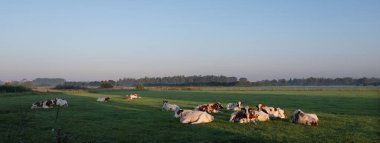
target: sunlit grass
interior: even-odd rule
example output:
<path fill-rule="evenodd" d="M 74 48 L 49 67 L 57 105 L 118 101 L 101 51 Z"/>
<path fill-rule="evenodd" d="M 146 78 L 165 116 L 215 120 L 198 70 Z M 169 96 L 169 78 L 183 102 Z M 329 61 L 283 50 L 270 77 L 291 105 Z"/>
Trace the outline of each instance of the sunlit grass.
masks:
<path fill-rule="evenodd" d="M 129 101 L 124 100 L 124 96 L 137 91 L 121 90 L 95 90 L 90 93 L 86 91 L 70 91 L 62 93 L 26 93 L 14 95 L 0 96 L 0 142 L 8 141 L 41 142 L 54 142 L 54 136 L 51 132 L 54 122 L 56 109 L 50 109 L 30 110 L 31 104 L 36 101 L 57 97 L 64 98 L 69 101 L 69 108 L 61 108 L 59 123 L 70 142 L 193 142 L 380 142 L 380 123 L 380 95 L 378 91 L 259 91 L 138 91 L 143 98 Z M 193 109 L 196 105 L 211 102 L 220 102 L 224 104 L 240 100 L 246 105 L 253 106 L 259 103 L 281 107 L 289 114 L 299 108 L 307 112 L 313 112 L 319 115 L 320 121 L 320 126 L 316 127 L 297 125 L 290 123 L 289 119 L 279 120 L 272 120 L 268 122 L 260 123 L 255 127 L 251 125 L 232 124 L 228 122 L 231 111 L 223 111 L 215 115 L 215 121 L 208 124 L 194 125 L 180 124 L 178 120 L 173 118 L 173 112 L 160 112 L 163 98 L 185 109 Z M 9 128 L 18 128 L 19 120 L 19 110 L 28 111 L 28 119 L 21 135 L 18 131 L 10 131 Z M 110 96 L 113 101 L 106 103 L 96 102 L 96 98 Z"/>

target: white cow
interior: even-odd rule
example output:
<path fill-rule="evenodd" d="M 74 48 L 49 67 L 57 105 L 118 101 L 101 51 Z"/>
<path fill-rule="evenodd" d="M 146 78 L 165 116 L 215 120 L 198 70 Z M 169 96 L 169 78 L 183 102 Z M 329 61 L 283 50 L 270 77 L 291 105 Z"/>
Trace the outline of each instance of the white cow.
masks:
<path fill-rule="evenodd" d="M 68 107 L 68 104 L 67 100 L 58 98 L 57 99 L 56 105 L 59 106 L 63 106 Z"/>
<path fill-rule="evenodd" d="M 126 95 L 125 98 L 126 100 L 130 100 L 134 99 L 141 98 L 138 94 L 129 94 L 131 95 Z"/>
<path fill-rule="evenodd" d="M 107 102 L 111 100 L 111 98 L 107 97 L 99 97 L 101 98 L 97 98 L 97 102 Z"/>
<path fill-rule="evenodd" d="M 319 125 L 319 120 L 316 114 L 310 113 L 305 113 L 299 109 L 295 111 L 294 110 L 292 117 L 291 116 L 291 121 L 292 123 L 296 123 L 306 125 L 316 126 Z"/>
<path fill-rule="evenodd" d="M 268 117 L 275 118 L 279 118 L 283 119 L 288 117 L 287 116 L 284 110 L 278 107 L 277 108 L 271 107 L 269 107 L 263 104 L 259 104 L 256 106 L 258 109 L 258 111 L 262 111 L 268 114 L 270 116 Z"/>
<path fill-rule="evenodd" d="M 204 123 L 208 123 L 213 121 L 214 119 L 214 117 L 206 112 L 201 111 L 185 110 L 179 109 L 175 111 L 175 113 L 174 117 L 176 118 L 180 118 L 180 122 L 183 123 L 197 124 Z"/>
<path fill-rule="evenodd" d="M 240 111 L 242 106 L 241 103 L 241 101 L 236 102 L 238 103 L 228 103 L 226 106 L 227 110 Z"/>
<path fill-rule="evenodd" d="M 164 100 L 163 102 L 162 111 L 175 111 L 180 109 L 180 107 L 174 104 L 169 104 L 167 100 Z"/>

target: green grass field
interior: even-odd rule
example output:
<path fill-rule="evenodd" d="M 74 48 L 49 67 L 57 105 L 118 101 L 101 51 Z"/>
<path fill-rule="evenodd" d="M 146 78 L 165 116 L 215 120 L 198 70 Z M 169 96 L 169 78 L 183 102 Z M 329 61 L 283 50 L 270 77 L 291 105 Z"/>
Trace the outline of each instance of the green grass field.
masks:
<path fill-rule="evenodd" d="M 120 142 L 230 142 L 356 142 L 380 142 L 380 92 L 376 90 L 350 91 L 283 91 L 279 90 L 271 91 L 142 91 L 138 92 L 125 90 L 92 90 L 91 92 L 83 91 L 74 91 L 58 93 L 26 93 L 0 94 L 0 143 L 23 142 L 27 143 L 31 142 L 42 143 L 57 142 L 51 128 L 61 127 L 66 142 L 86 142 L 97 143 Z M 281 107 L 290 115 L 295 110 L 299 108 L 306 112 L 312 112 L 318 114 L 320 121 L 320 126 L 315 127 L 292 124 L 288 119 L 282 120 L 278 119 L 267 122 L 258 122 L 256 127 L 252 124 L 241 124 L 227 122 L 232 112 L 224 110 L 220 113 L 214 115 L 215 121 L 208 124 L 191 125 L 179 123 L 179 120 L 174 118 L 174 112 L 161 112 L 162 99 L 166 99 L 184 109 L 192 109 L 197 105 L 212 102 L 222 102 L 224 106 L 226 103 L 241 100 L 245 105 L 254 106 L 259 103 Z M 29 108 L 34 101 L 49 99 L 54 97 L 59 97 L 69 100 L 69 108 L 60 108 L 59 119 L 55 122 L 57 108 L 32 110 Z M 144 98 L 125 102 L 123 97 L 131 93 L 139 93 Z M 96 98 L 110 96 L 113 101 L 106 103 L 96 103 Z"/>

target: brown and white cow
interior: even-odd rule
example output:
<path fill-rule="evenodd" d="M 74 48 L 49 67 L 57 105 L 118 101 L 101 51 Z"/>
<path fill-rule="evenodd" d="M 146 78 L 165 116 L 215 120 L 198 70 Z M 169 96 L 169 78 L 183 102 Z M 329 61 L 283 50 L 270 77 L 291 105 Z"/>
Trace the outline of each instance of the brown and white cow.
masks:
<path fill-rule="evenodd" d="M 252 123 L 256 124 L 255 120 L 256 121 L 258 120 L 259 115 L 255 113 L 254 109 L 247 106 L 248 107 L 242 108 L 240 109 L 242 110 L 232 113 L 229 121 L 231 122 L 246 123 Z"/>
<path fill-rule="evenodd" d="M 130 100 L 134 99 L 141 98 L 138 94 L 129 94 L 131 95 L 126 95 L 125 98 L 126 100 Z"/>
<path fill-rule="evenodd" d="M 96 101 L 101 102 L 107 102 L 111 100 L 111 98 L 109 97 L 101 97 L 96 99 L 98 100 Z"/>
<path fill-rule="evenodd" d="M 197 107 L 196 106 L 194 110 L 197 111 L 204 111 L 208 113 L 215 113 L 219 112 L 219 109 L 223 109 L 223 107 L 220 102 L 216 102 L 218 103 L 211 103 L 207 104 L 199 105 Z"/>
<path fill-rule="evenodd" d="M 262 111 L 255 111 L 255 115 L 257 115 L 256 121 L 269 121 L 270 119 L 269 115 L 266 113 Z"/>
<path fill-rule="evenodd" d="M 205 112 L 201 111 L 186 110 L 180 109 L 176 109 L 178 110 L 174 111 L 175 115 L 173 116 L 176 118 L 180 118 L 180 122 L 183 123 L 197 124 L 204 123 L 209 123 L 213 121 L 214 119 L 215 118 L 211 115 Z"/>
<path fill-rule="evenodd" d="M 294 112 L 291 118 L 291 122 L 293 123 L 307 125 L 315 126 L 319 125 L 319 120 L 316 114 L 310 113 L 305 113 L 299 109 L 295 111 Z"/>
<path fill-rule="evenodd" d="M 268 117 L 275 118 L 279 118 L 283 119 L 288 117 L 287 116 L 284 110 L 278 107 L 274 108 L 275 107 L 269 107 L 263 104 L 259 104 L 256 106 L 258 109 L 258 111 L 262 111 L 268 114 L 270 116 Z"/>
<path fill-rule="evenodd" d="M 59 98 L 52 98 L 54 99 L 44 100 L 46 101 L 41 101 L 33 103 L 31 109 L 35 109 L 42 108 L 46 109 L 49 108 L 53 108 L 55 106 L 66 106 L 67 108 L 68 104 L 67 100 Z"/>

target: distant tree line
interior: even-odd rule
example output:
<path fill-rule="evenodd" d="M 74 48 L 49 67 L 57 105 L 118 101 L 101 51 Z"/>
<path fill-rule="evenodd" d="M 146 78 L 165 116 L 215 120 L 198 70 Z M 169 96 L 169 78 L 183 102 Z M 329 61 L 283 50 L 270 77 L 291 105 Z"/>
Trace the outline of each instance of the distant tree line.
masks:
<path fill-rule="evenodd" d="M 4 85 L 0 85 L 0 93 L 4 93 L 15 92 L 26 92 L 31 91 L 31 89 L 27 87 L 19 85 L 12 85 L 6 84 Z"/>
<path fill-rule="evenodd" d="M 249 83 L 248 85 L 255 86 L 321 86 L 340 85 L 363 86 L 373 85 L 376 86 L 380 85 L 380 78 L 366 78 L 366 77 L 355 79 L 350 77 L 340 78 L 334 78 L 336 79 L 330 78 L 318 78 L 310 77 L 308 78 L 292 78 L 287 80 L 285 79 L 281 79 L 275 80 L 277 79 L 271 80 L 265 80 L 254 82 Z"/>
<path fill-rule="evenodd" d="M 85 82 L 65 82 L 65 85 L 86 86 L 99 86 L 104 82 L 110 83 L 114 86 L 136 86 L 137 83 L 141 83 L 145 86 L 235 86 L 238 82 L 237 78 L 235 77 L 219 76 L 210 75 L 206 76 L 182 76 L 160 77 L 146 77 L 137 79 L 133 78 L 126 78 L 120 79 L 116 81 L 112 80 L 99 81 Z"/>
<path fill-rule="evenodd" d="M 63 85 L 65 83 L 65 79 L 59 78 L 37 78 L 32 81 L 34 86 L 50 86 Z"/>
<path fill-rule="evenodd" d="M 57 86 L 57 89 L 83 89 L 86 87 L 103 87 L 107 88 L 115 86 L 136 86 L 138 82 L 146 86 L 329 86 L 333 85 L 352 86 L 366 86 L 371 85 L 376 86 L 380 86 L 380 78 L 353 78 L 349 77 L 339 78 L 314 78 L 316 77 L 302 78 L 279 79 L 267 80 L 263 80 L 254 82 L 250 82 L 247 78 L 241 78 L 222 76 L 206 75 L 208 76 L 181 76 L 159 77 L 147 77 L 135 79 L 136 78 L 123 78 L 115 81 L 113 80 L 96 81 L 86 82 L 65 81 L 65 79 L 59 78 L 38 78 L 32 81 L 25 80 L 17 81 L 6 82 L 2 84 L 11 85 L 18 85 L 30 88 L 34 86 Z"/>

